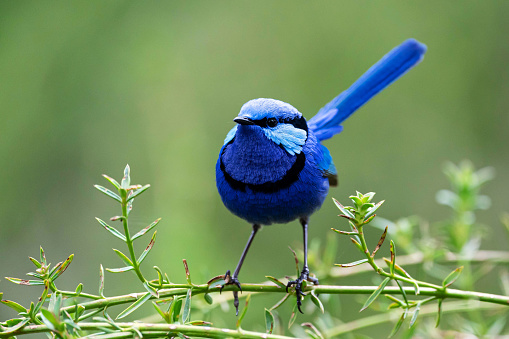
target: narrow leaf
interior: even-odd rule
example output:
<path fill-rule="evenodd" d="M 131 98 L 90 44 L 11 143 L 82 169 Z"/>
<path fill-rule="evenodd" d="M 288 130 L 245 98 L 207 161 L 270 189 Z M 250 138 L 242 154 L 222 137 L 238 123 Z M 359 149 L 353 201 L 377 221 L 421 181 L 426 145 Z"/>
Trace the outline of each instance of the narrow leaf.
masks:
<path fill-rule="evenodd" d="M 5 277 L 5 279 L 13 283 L 20 285 L 33 286 L 40 285 L 44 285 L 44 281 L 40 280 L 30 280 L 15 278 L 9 277 Z"/>
<path fill-rule="evenodd" d="M 374 257 L 377 252 L 381 247 L 382 246 L 387 234 L 388 228 L 388 226 L 386 226 L 384 231 L 379 240 L 376 246 L 371 255 L 372 259 Z"/>
<path fill-rule="evenodd" d="M 160 222 L 161 218 L 159 218 L 153 222 L 149 225 L 141 230 L 137 233 L 130 239 L 134 240 L 137 239 L 137 238 L 142 236 L 152 229 L 153 228 Z"/>
<path fill-rule="evenodd" d="M 299 277 L 299 262 L 295 251 L 289 246 L 289 248 L 292 252 L 293 253 L 296 266 L 297 277 L 298 275 Z"/>
<path fill-rule="evenodd" d="M 19 313 L 22 312 L 27 312 L 27 308 L 26 310 L 24 307 L 17 303 L 13 301 L 7 300 L 0 300 L 1 303 L 13 309 L 17 312 Z"/>
<path fill-rule="evenodd" d="M 42 264 L 46 265 L 47 263 L 45 253 L 41 245 L 40 250 L 40 260 Z"/>
<path fill-rule="evenodd" d="M 60 325 L 55 316 L 53 313 L 45 309 L 41 309 L 41 319 L 44 323 L 49 328 L 52 330 L 56 330 L 59 328 L 59 324 Z"/>
<path fill-rule="evenodd" d="M 35 258 L 31 257 L 29 257 L 29 259 L 37 268 L 41 268 L 42 267 L 41 263 L 38 262 Z"/>
<path fill-rule="evenodd" d="M 399 287 L 403 297 L 406 304 L 407 306 L 408 304 L 408 300 L 407 295 L 405 290 L 401 284 L 397 279 L 396 282 L 398 286 Z"/>
<path fill-rule="evenodd" d="M 102 298 L 104 298 L 104 270 L 102 264 L 100 264 L 100 269 L 99 276 L 100 280 L 99 285 L 99 293 Z"/>
<path fill-rule="evenodd" d="M 28 323 L 30 319 L 28 318 L 26 318 L 22 320 L 15 325 L 7 328 L 0 333 L 3 335 L 7 335 L 17 331 L 18 330 L 22 328 Z"/>
<path fill-rule="evenodd" d="M 136 190 L 133 194 L 129 196 L 128 201 L 132 200 L 133 199 L 144 192 L 145 191 L 149 188 L 150 188 L 150 185 L 148 184 Z"/>
<path fill-rule="evenodd" d="M 393 274 L 395 273 L 395 269 L 396 251 L 395 245 L 392 239 L 390 242 L 391 264 L 390 265 L 390 270 L 391 274 Z"/>
<path fill-rule="evenodd" d="M 146 281 L 143 284 L 143 285 L 148 292 L 156 298 L 160 297 L 159 296 L 159 294 L 157 290 L 153 287 Z"/>
<path fill-rule="evenodd" d="M 391 279 L 392 278 L 388 277 L 384 279 L 384 280 L 370 296 L 369 296 L 364 305 L 361 309 L 360 312 L 361 312 L 371 305 L 371 303 L 375 301 L 376 299 L 380 294 L 386 286 L 387 284 Z"/>
<path fill-rule="evenodd" d="M 409 327 L 412 327 L 415 323 L 419 314 L 420 308 L 420 303 L 417 303 L 417 304 L 414 311 L 413 315 L 410 321 Z"/>
<path fill-rule="evenodd" d="M 124 190 L 125 189 L 129 188 L 130 184 L 130 168 L 128 164 L 127 164 L 124 170 L 124 175 L 121 182 L 121 186 Z"/>
<path fill-rule="evenodd" d="M 170 321 L 173 323 L 177 322 L 180 315 L 180 311 L 182 307 L 182 300 L 181 298 L 173 301 L 168 312 L 169 313 Z"/>
<path fill-rule="evenodd" d="M 108 231 L 113 235 L 118 238 L 125 242 L 126 242 L 126 238 L 123 234 L 113 227 L 110 226 L 105 222 L 99 218 L 96 217 L 96 220 Z"/>
<path fill-rule="evenodd" d="M 350 212 L 340 203 L 336 199 L 332 198 L 334 203 L 343 214 L 353 219 L 355 218 L 353 214 Z"/>
<path fill-rule="evenodd" d="M 442 312 L 442 307 L 443 299 L 438 299 L 438 307 L 437 318 L 435 326 L 437 328 L 439 325 L 441 320 Z"/>
<path fill-rule="evenodd" d="M 74 256 L 74 254 L 71 254 L 62 264 L 57 270 L 50 275 L 50 279 L 53 281 L 55 280 L 64 273 L 64 272 L 68 267 L 72 261 Z"/>
<path fill-rule="evenodd" d="M 364 251 L 362 247 L 358 241 L 353 238 L 350 238 L 351 240 L 358 249 L 362 252 L 364 252 Z"/>
<path fill-rule="evenodd" d="M 403 301 L 391 295 L 385 294 L 384 296 L 388 298 L 389 299 L 394 302 L 394 307 L 389 306 L 389 308 L 396 308 L 406 306 L 406 303 Z"/>
<path fill-rule="evenodd" d="M 324 307 L 322 303 L 316 294 L 314 290 L 312 290 L 311 293 L 311 299 L 314 304 L 321 310 L 322 314 L 324 314 Z"/>
<path fill-rule="evenodd" d="M 186 279 L 188 283 L 189 284 L 191 285 L 192 284 L 191 279 L 190 273 L 186 259 L 183 259 L 184 268 L 185 268 Z"/>
<path fill-rule="evenodd" d="M 406 312 L 407 311 L 403 312 L 401 316 L 395 325 L 388 337 L 389 338 L 393 337 L 399 330 L 406 317 Z"/>
<path fill-rule="evenodd" d="M 158 303 L 154 302 L 152 303 L 154 307 L 160 316 L 167 322 L 169 322 L 169 318 L 167 313 L 163 312 L 157 304 Z"/>
<path fill-rule="evenodd" d="M 272 333 L 274 329 L 274 317 L 271 311 L 265 308 L 265 319 L 266 333 L 271 334 L 273 334 Z"/>
<path fill-rule="evenodd" d="M 47 298 L 49 289 L 49 283 L 47 280 L 45 283 L 45 287 L 41 296 L 38 300 L 37 304 L 33 307 L 32 308 L 32 304 L 30 308 L 29 314 L 33 315 L 37 314 L 42 307 L 44 303 Z"/>
<path fill-rule="evenodd" d="M 285 296 L 274 305 L 270 308 L 271 311 L 277 309 L 279 307 L 289 298 L 290 294 L 288 292 Z"/>
<path fill-rule="evenodd" d="M 98 185 L 94 185 L 94 187 L 106 195 L 121 203 L 121 199 L 119 195 L 108 189 L 102 186 Z"/>
<path fill-rule="evenodd" d="M 155 231 L 152 236 L 151 240 L 147 246 L 138 259 L 138 264 L 141 264 L 142 262 L 153 247 L 153 244 L 154 246 L 157 231 Z"/>
<path fill-rule="evenodd" d="M 340 230 L 334 229 L 336 228 L 332 228 L 330 229 L 337 233 L 344 235 L 358 235 L 359 233 L 354 231 L 350 232 Z"/>
<path fill-rule="evenodd" d="M 116 249 L 113 249 L 115 252 L 124 263 L 130 266 L 134 265 L 133 264 L 131 260 L 124 254 L 120 251 Z"/>
<path fill-rule="evenodd" d="M 376 211 L 385 201 L 386 200 L 383 200 L 381 201 L 368 210 L 367 214 L 364 216 L 364 220 L 365 220 L 371 217 Z"/>
<path fill-rule="evenodd" d="M 295 304 L 293 308 L 292 313 L 289 320 L 288 325 L 288 329 L 292 328 L 291 327 L 294 323 L 297 317 L 297 304 Z"/>
<path fill-rule="evenodd" d="M 151 298 L 151 294 L 147 292 L 148 293 L 144 294 L 141 298 L 136 301 L 123 311 L 116 317 L 116 320 L 121 319 L 125 317 L 133 312 L 141 306 L 148 300 Z"/>
<path fill-rule="evenodd" d="M 453 271 L 444 279 L 442 285 L 444 286 L 442 287 L 447 287 L 451 285 L 457 280 L 461 273 L 463 269 L 463 266 L 457 268 Z"/>
<path fill-rule="evenodd" d="M 360 260 L 346 264 L 335 264 L 335 266 L 344 267 L 352 267 L 360 265 L 364 263 L 368 262 L 368 259 L 362 259 Z"/>
<path fill-rule="evenodd" d="M 83 284 L 81 282 L 77 287 L 75 291 L 75 292 L 78 297 L 81 293 L 83 288 Z"/>
<path fill-rule="evenodd" d="M 157 266 L 153 266 L 153 267 L 156 271 L 158 275 L 158 284 L 161 286 L 164 282 L 163 274 L 159 267 Z"/>
<path fill-rule="evenodd" d="M 324 338 L 322 334 L 317 328 L 317 327 L 312 324 L 308 322 L 304 323 L 302 323 L 301 326 L 309 328 L 313 334 L 316 338 L 322 339 Z"/>
<path fill-rule="evenodd" d="M 117 187 L 117 190 L 121 188 L 119 183 L 114 179 L 110 177 L 107 175 L 103 174 L 102 176 L 108 180 L 116 189 Z"/>
<path fill-rule="evenodd" d="M 190 289 L 188 289 L 184 303 L 184 305 L 182 311 L 182 323 L 185 324 L 189 321 L 191 310 L 191 302 L 192 290 Z"/>
<path fill-rule="evenodd" d="M 236 325 L 236 326 L 238 330 L 241 326 L 241 323 L 247 312 L 247 311 L 249 304 L 251 296 L 251 294 L 248 294 L 246 298 L 246 302 L 245 306 L 242 311 L 241 314 L 238 319 Z"/>
<path fill-rule="evenodd" d="M 129 271 L 134 270 L 134 267 L 132 266 L 125 266 L 127 267 L 115 268 L 106 268 L 106 272 L 107 271 L 111 273 L 120 273 Z"/>
<path fill-rule="evenodd" d="M 275 283 L 278 287 L 282 288 L 286 288 L 286 285 L 277 279 L 271 276 L 267 276 L 265 277 L 271 281 L 271 282 Z"/>

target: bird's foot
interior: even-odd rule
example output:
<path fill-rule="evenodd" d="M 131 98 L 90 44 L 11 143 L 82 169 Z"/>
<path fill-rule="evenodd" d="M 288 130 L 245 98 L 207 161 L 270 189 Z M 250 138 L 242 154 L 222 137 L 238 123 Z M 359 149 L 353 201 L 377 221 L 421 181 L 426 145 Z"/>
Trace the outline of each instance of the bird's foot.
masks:
<path fill-rule="evenodd" d="M 229 285 L 233 285 L 237 286 L 242 293 L 242 289 L 239 281 L 237 277 L 235 276 L 231 276 L 230 270 L 227 270 L 227 271 L 224 276 L 225 283 L 220 289 L 220 293 L 221 293 L 224 286 Z M 239 304 L 238 291 L 233 291 L 234 300 L 234 304 L 236 311 L 236 315 L 238 316 L 239 309 L 238 311 Z"/>
<path fill-rule="evenodd" d="M 302 300 L 305 295 L 302 290 L 302 285 L 304 281 L 308 281 L 313 283 L 314 285 L 318 285 L 319 283 L 318 279 L 314 278 L 315 277 L 310 277 L 309 273 L 309 269 L 306 267 L 304 267 L 298 279 L 292 281 L 288 281 L 286 288 L 286 292 L 288 292 L 288 288 L 295 285 L 295 289 L 297 298 L 297 306 L 299 311 L 303 314 L 302 309 L 301 311 Z"/>

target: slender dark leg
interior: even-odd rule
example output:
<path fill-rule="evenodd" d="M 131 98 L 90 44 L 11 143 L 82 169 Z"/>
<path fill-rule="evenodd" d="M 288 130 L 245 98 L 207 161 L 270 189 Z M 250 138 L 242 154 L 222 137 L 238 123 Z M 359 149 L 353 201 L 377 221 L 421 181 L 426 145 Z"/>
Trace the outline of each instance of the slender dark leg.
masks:
<path fill-rule="evenodd" d="M 304 265 L 299 278 L 296 280 L 287 282 L 287 289 L 295 284 L 295 288 L 297 296 L 297 305 L 300 312 L 303 313 L 301 309 L 302 302 L 301 299 L 306 295 L 302 291 L 302 283 L 306 280 L 313 283 L 313 284 L 318 285 L 318 279 L 309 276 L 308 259 L 307 242 L 308 244 L 308 216 L 300 219 L 301 224 L 303 229 L 304 251 Z"/>
<path fill-rule="evenodd" d="M 261 227 L 261 226 L 255 223 L 252 227 L 252 232 L 245 247 L 243 251 L 240 259 L 232 277 L 229 270 L 227 271 L 224 277 L 227 285 L 233 284 L 237 286 L 241 292 L 242 290 L 238 278 L 239 273 L 245 258 L 253 240 L 257 232 Z M 238 291 L 233 291 L 234 299 L 234 305 L 236 309 L 236 315 L 238 315 L 238 305 L 239 307 Z"/>

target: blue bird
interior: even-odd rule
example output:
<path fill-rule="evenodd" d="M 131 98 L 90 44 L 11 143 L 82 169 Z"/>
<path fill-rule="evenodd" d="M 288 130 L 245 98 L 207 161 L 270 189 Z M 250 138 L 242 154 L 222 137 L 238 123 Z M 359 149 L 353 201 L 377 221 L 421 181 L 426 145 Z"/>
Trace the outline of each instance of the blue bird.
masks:
<path fill-rule="evenodd" d="M 224 277 L 227 284 L 234 284 L 241 290 L 238 275 L 249 248 L 260 226 L 276 223 L 286 223 L 298 219 L 303 228 L 304 244 L 304 265 L 300 275 L 295 281 L 289 281 L 287 287 L 295 286 L 299 311 L 302 297 L 302 283 L 306 280 L 318 285 L 318 280 L 310 275 L 307 260 L 308 221 L 311 214 L 320 208 L 331 186 L 337 186 L 337 172 L 329 151 L 320 143 L 343 131 L 341 124 L 360 107 L 422 60 L 426 50 L 425 45 L 413 39 L 409 39 L 392 50 L 374 65 L 349 88 L 319 110 L 317 114 L 307 122 L 301 113 L 290 104 L 278 100 L 262 98 L 251 100 L 244 104 L 234 121 L 237 125 L 226 135 L 216 166 L 216 185 L 224 205 L 234 214 L 252 224 L 252 232 L 233 275 L 228 270 Z M 238 315 L 238 292 L 234 291 L 234 304 Z"/>

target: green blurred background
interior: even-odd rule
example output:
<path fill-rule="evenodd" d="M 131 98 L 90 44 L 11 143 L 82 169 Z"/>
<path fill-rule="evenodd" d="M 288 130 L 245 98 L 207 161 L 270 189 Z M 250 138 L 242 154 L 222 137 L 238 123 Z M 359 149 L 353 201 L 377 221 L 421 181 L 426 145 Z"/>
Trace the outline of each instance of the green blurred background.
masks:
<path fill-rule="evenodd" d="M 135 202 L 131 226 L 139 228 L 162 216 L 156 245 L 144 265 L 147 276 L 155 263 L 177 283 L 185 280 L 181 259 L 187 258 L 192 273 L 200 282 L 235 267 L 251 228 L 224 208 L 215 189 L 215 162 L 224 138 L 244 101 L 260 97 L 276 98 L 291 103 L 309 118 L 392 48 L 411 36 L 428 45 L 428 52 L 423 62 L 347 120 L 344 132 L 326 143 L 340 172 L 339 186 L 329 194 L 343 202 L 356 190 L 377 192 L 376 200 L 387 199 L 381 214 L 390 220 L 415 213 L 435 222 L 450 213 L 434 201 L 435 192 L 448 184 L 440 169 L 446 160 L 471 159 L 477 167 L 495 166 L 497 179 L 484 191 L 494 199 L 492 209 L 478 214 L 494 233 L 482 248 L 503 249 L 507 239 L 496 235 L 501 231 L 499 212 L 509 210 L 506 197 L 509 186 L 508 127 L 509 91 L 508 1 L 456 2 L 283 1 L 239 2 L 224 1 L 166 2 L 88 1 L 82 2 L 1 1 L 0 6 L 0 144 L 2 195 L 0 210 L 0 276 L 21 277 L 32 268 L 27 256 L 38 256 L 39 245 L 43 245 L 52 264 L 75 252 L 75 260 L 59 282 L 62 289 L 74 289 L 78 282 L 84 282 L 84 291 L 97 292 L 99 264 L 114 268 L 122 264 L 110 249 L 123 247 L 96 223 L 95 216 L 105 219 L 120 213 L 117 205 L 91 187 L 94 183 L 108 184 L 101 176 L 102 172 L 119 179 L 126 162 L 131 165 L 133 182 L 153 186 Z M 263 281 L 265 275 L 282 276 L 294 273 L 293 259 L 287 245 L 301 247 L 301 227 L 296 223 L 264 228 L 254 243 L 241 274 L 241 282 Z M 331 226 L 342 227 L 331 199 L 311 219 L 310 237 L 324 239 Z M 134 275 L 115 276 L 106 274 L 106 296 L 140 289 Z M 15 286 L 2 278 L 0 288 L 5 298 L 21 301 L 25 306 L 38 295 L 40 289 Z M 337 263 L 358 257 L 348 240 L 338 238 L 340 248 Z M 354 308 L 344 319 L 357 317 L 358 304 L 345 304 L 344 309 Z M 264 324 L 261 310 L 249 315 L 254 323 Z M 0 319 L 14 316 L 10 309 L 0 308 Z M 234 324 L 233 310 L 224 315 L 226 324 Z"/>

